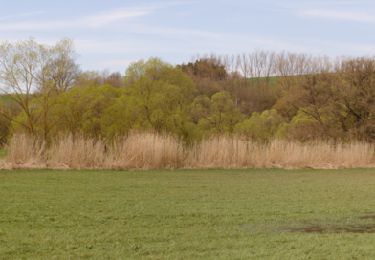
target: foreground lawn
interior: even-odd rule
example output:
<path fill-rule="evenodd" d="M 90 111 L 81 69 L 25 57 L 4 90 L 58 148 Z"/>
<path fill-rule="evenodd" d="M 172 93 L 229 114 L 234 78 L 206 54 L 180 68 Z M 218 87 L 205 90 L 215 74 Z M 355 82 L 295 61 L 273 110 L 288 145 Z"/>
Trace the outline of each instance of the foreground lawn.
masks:
<path fill-rule="evenodd" d="M 39 258 L 46 259 L 57 258 L 70 259 L 95 257 L 100 259 L 109 258 L 154 258 L 158 259 L 173 258 L 187 259 L 196 258 L 228 259 L 240 258 L 309 259 L 330 259 L 375 258 L 375 170 L 292 170 L 216 170 L 121 172 L 109 171 L 0 171 L 0 258 Z"/>

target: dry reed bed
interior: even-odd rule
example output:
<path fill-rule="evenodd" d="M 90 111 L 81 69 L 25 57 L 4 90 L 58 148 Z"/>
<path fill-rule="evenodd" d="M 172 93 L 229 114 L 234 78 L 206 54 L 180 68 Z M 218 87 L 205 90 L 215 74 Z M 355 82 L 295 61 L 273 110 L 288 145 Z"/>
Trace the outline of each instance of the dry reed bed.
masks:
<path fill-rule="evenodd" d="M 70 136 L 61 138 L 55 142 L 46 150 L 43 142 L 36 142 L 24 135 L 15 135 L 10 142 L 8 149 L 9 153 L 6 161 L 9 168 L 60 168 L 83 169 L 165 169 L 188 168 L 308 168 L 340 168 L 375 167 L 374 145 L 369 143 L 357 142 L 335 144 L 323 142 L 316 142 L 304 143 L 276 140 L 266 144 L 242 140 L 241 138 L 224 136 L 210 138 L 199 143 L 188 147 L 172 136 L 149 133 L 134 133 L 120 140 L 110 147 L 103 142 L 80 138 L 74 139 Z"/>

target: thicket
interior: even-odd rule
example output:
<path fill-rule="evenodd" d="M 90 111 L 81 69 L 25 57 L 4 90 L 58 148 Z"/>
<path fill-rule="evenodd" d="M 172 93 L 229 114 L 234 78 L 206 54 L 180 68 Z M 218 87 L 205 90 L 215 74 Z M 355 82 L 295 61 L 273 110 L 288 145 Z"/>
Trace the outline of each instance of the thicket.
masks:
<path fill-rule="evenodd" d="M 265 52 L 260 51 L 234 56 L 202 56 L 191 62 L 174 66 L 156 58 L 132 63 L 126 70 L 124 75 L 81 71 L 76 63 L 74 50 L 71 40 L 62 40 L 54 46 L 44 46 L 32 40 L 15 43 L 0 43 L 0 87 L 3 92 L 0 99 L 0 143 L 6 144 L 14 133 L 25 133 L 49 145 L 62 136 L 81 137 L 94 140 L 100 140 L 109 145 L 132 132 L 152 131 L 159 134 L 170 134 L 188 144 L 219 135 L 235 135 L 247 140 L 266 142 L 277 139 L 304 141 L 327 140 L 336 142 L 359 141 L 373 142 L 375 138 L 375 59 L 368 57 L 332 59 L 301 54 Z"/>

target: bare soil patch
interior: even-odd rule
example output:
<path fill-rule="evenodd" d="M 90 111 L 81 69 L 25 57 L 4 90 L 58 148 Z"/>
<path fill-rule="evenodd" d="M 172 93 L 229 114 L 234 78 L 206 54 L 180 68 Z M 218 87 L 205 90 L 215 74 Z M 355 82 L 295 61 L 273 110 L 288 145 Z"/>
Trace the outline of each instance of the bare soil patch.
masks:
<path fill-rule="evenodd" d="M 375 223 L 364 223 L 366 224 L 339 225 L 320 225 L 316 224 L 312 225 L 308 225 L 299 227 L 288 227 L 280 229 L 284 232 L 307 233 L 375 233 Z M 372 220 L 375 222 L 375 214 L 369 214 L 358 217 L 358 219 L 363 220 Z"/>

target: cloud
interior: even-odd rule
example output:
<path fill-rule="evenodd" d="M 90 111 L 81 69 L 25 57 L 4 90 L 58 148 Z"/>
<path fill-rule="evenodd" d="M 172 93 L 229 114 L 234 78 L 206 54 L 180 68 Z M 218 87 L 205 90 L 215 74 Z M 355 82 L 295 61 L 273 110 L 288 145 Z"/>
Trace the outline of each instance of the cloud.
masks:
<path fill-rule="evenodd" d="M 29 12 L 16 14 L 4 16 L 0 17 L 0 21 L 4 21 L 17 19 L 20 18 L 31 17 L 43 14 L 46 12 L 44 11 L 32 11 L 34 12 Z"/>
<path fill-rule="evenodd" d="M 371 23 L 375 23 L 375 16 L 369 13 L 365 12 L 348 11 L 338 10 L 332 10 L 316 9 L 312 9 L 310 10 L 305 10 L 298 12 L 298 15 L 304 17 L 312 17 L 329 19 L 336 20 L 350 21 L 354 22 Z"/>
<path fill-rule="evenodd" d="M 94 28 L 103 27 L 110 24 L 121 21 L 128 20 L 134 18 L 145 16 L 156 10 L 150 7 L 143 8 L 122 8 L 100 13 L 94 15 L 84 16 L 80 18 L 73 19 L 67 20 L 52 20 L 30 21 L 0 23 L 0 31 L 43 31 L 65 29 L 75 29 Z M 9 19 L 17 16 L 8 16 Z"/>
<path fill-rule="evenodd" d="M 143 9 L 119 9 L 92 16 L 85 17 L 82 19 L 80 19 L 79 24 L 89 27 L 99 27 L 107 25 L 117 21 L 144 16 L 145 16 L 149 14 L 153 11 L 151 8 L 147 8 Z"/>
<path fill-rule="evenodd" d="M 11 22 L 0 23 L 0 31 L 52 31 L 64 29 L 76 29 L 99 28 L 118 22 L 129 20 L 149 15 L 160 9 L 167 8 L 173 6 L 197 3 L 191 0 L 177 0 L 175 1 L 167 1 L 160 3 L 154 3 L 145 5 L 141 5 L 133 7 L 122 7 L 95 14 L 70 19 L 54 20 L 38 20 L 40 21 L 31 20 Z M 4 17 L 0 17 L 0 21 L 11 20 L 17 18 L 21 18 L 38 15 L 45 12 L 31 12 L 29 13 L 18 14 Z"/>

